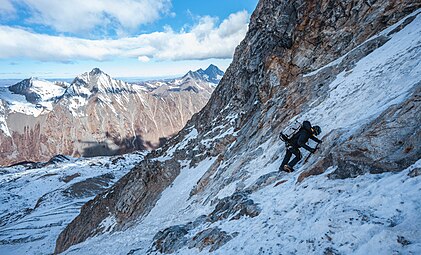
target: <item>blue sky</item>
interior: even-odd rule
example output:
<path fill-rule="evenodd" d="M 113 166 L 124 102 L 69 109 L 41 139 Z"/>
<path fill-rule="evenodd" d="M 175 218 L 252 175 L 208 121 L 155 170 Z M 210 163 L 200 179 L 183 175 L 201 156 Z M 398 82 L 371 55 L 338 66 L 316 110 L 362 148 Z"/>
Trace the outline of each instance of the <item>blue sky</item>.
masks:
<path fill-rule="evenodd" d="M 49 0 L 0 0 L 0 79 L 16 78 L 21 79 L 33 76 L 44 78 L 72 78 L 97 66 L 114 77 L 147 77 L 168 76 L 182 74 L 188 71 L 206 67 L 212 63 L 223 69 L 227 68 L 230 62 L 235 48 L 245 35 L 250 16 L 257 4 L 257 0 L 214 0 L 210 1 L 184 0 L 67 0 L 60 1 Z"/>

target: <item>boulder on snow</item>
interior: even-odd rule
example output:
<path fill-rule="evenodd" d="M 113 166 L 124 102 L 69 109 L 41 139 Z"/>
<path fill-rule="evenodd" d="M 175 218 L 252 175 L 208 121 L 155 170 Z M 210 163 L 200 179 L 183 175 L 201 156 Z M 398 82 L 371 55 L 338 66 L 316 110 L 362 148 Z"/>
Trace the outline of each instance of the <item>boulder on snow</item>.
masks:
<path fill-rule="evenodd" d="M 192 236 L 196 228 L 207 222 L 213 223 L 217 221 L 229 219 L 232 220 L 237 220 L 244 216 L 254 217 L 260 214 L 261 209 L 248 197 L 249 192 L 242 192 L 236 192 L 232 195 L 224 198 L 219 201 L 212 212 L 208 215 L 203 215 L 199 217 L 194 221 L 186 224 L 176 225 L 167 228 L 158 232 L 154 237 L 152 247 L 149 252 L 157 251 L 163 253 L 172 253 L 187 245 L 188 245 L 188 248 L 198 248 L 200 251 L 209 246 L 210 246 L 210 252 L 214 251 L 229 241 L 237 235 L 235 233 L 231 235 L 224 231 L 216 227 L 206 229 L 195 234 L 194 237 L 189 239 L 187 236 Z"/>
<path fill-rule="evenodd" d="M 107 188 L 111 180 L 115 178 L 113 174 L 109 173 L 99 176 L 85 179 L 85 180 L 75 183 L 63 191 L 63 195 L 74 198 L 81 198 L 93 196 L 102 192 Z M 75 175 L 67 176 L 63 179 L 64 182 L 68 182 L 75 178 L 80 176 L 79 172 L 74 174 Z"/>
<path fill-rule="evenodd" d="M 408 174 L 409 177 L 416 177 L 420 175 L 421 175 L 421 168 L 415 168 L 411 170 Z"/>
<path fill-rule="evenodd" d="M 154 237 L 153 247 L 155 247 L 150 251 L 157 251 L 161 253 L 169 254 L 174 252 L 180 249 L 185 246 L 188 240 L 187 236 L 189 228 L 188 223 L 184 225 L 177 225 L 169 227 L 163 230 L 158 232 Z"/>
<path fill-rule="evenodd" d="M 248 192 L 236 192 L 232 195 L 224 198 L 219 201 L 212 212 L 208 216 L 208 220 L 211 222 L 215 222 L 221 220 L 230 218 L 230 220 L 236 220 L 243 216 L 255 217 L 260 214 L 261 210 L 254 202 L 252 199 L 248 198 Z"/>
<path fill-rule="evenodd" d="M 188 243 L 188 248 L 198 248 L 200 252 L 201 251 L 206 248 L 210 246 L 209 252 L 212 252 L 216 250 L 222 246 L 236 236 L 239 233 L 234 233 L 231 235 L 217 227 L 213 227 L 215 228 L 209 228 L 202 231 L 196 234 Z"/>

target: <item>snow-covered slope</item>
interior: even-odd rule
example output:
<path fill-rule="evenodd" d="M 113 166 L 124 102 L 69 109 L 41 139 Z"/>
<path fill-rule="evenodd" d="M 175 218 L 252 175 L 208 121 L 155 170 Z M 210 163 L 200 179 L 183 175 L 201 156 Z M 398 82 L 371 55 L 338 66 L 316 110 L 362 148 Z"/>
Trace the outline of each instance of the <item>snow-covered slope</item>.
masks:
<path fill-rule="evenodd" d="M 8 106 L 9 112 L 14 113 L 12 112 L 20 113 L 37 117 L 41 114 L 45 114 L 53 109 L 53 105 L 58 98 L 64 94 L 66 84 L 60 84 L 36 78 L 29 78 L 31 79 L 26 79 L 12 86 L 0 88 L 0 99 Z M 6 126 L 6 122 L 1 122 Z"/>
<path fill-rule="evenodd" d="M 63 229 L 79 212 L 82 205 L 119 179 L 143 158 L 143 154 L 129 154 L 115 157 L 103 157 L 87 159 L 76 159 L 63 156 L 57 156 L 47 163 L 30 163 L 7 168 L 0 168 L 0 254 L 48 254 L 52 252 L 56 237 Z"/>
<path fill-rule="evenodd" d="M 284 182 L 275 188 L 273 182 L 248 197 L 261 209 L 260 215 L 252 218 L 246 216 L 236 220 L 229 220 L 235 216 L 235 211 L 226 218 L 213 223 L 207 222 L 192 229 L 182 226 L 204 215 L 212 213 L 215 207 L 202 205 L 189 198 L 189 191 L 199 179 L 199 175 L 207 170 L 213 161 L 206 160 L 196 168 L 185 168 L 170 188 L 166 190 L 151 212 L 136 226 L 125 231 L 93 237 L 83 243 L 70 248 L 65 254 L 98 254 L 98 250 L 110 254 L 161 254 L 152 246 L 155 235 L 169 227 L 178 226 L 183 233 L 164 239 L 167 253 L 177 254 L 326 254 L 364 254 L 390 254 L 396 252 L 403 254 L 417 254 L 421 251 L 420 234 L 421 222 L 419 217 L 421 176 L 410 178 L 409 173 L 415 169 L 420 173 L 421 161 L 398 173 L 386 173 L 378 175 L 364 175 L 353 179 L 339 180 L 329 180 L 328 175 L 332 169 L 300 185 L 295 184 L 299 172 L 290 175 L 282 174 L 272 178 Z M 221 242 L 214 236 L 208 237 L 210 243 L 202 245 L 202 250 L 193 244 L 195 237 L 200 238 L 199 232 L 214 228 L 219 229 L 231 237 Z M 259 171 L 252 172 L 243 185 L 250 187 L 257 178 L 267 172 L 276 171 L 278 164 L 272 164 Z M 221 197 L 227 196 L 236 189 L 228 189 L 217 194 Z M 253 162 L 255 167 L 259 167 L 267 163 L 259 158 Z M 216 247 L 223 244 L 217 251 L 209 252 L 214 242 Z M 187 177 L 194 172 L 196 178 Z"/>

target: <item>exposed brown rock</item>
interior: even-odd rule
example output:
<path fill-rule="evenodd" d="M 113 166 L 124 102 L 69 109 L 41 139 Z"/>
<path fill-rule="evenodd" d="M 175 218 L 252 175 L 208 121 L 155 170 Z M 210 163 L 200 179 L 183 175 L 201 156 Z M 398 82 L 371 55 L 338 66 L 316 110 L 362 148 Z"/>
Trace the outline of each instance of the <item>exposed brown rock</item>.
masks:
<path fill-rule="evenodd" d="M 71 181 L 76 178 L 81 176 L 80 173 L 76 173 L 71 175 L 65 176 L 62 178 L 61 179 L 62 181 L 66 183 Z"/>

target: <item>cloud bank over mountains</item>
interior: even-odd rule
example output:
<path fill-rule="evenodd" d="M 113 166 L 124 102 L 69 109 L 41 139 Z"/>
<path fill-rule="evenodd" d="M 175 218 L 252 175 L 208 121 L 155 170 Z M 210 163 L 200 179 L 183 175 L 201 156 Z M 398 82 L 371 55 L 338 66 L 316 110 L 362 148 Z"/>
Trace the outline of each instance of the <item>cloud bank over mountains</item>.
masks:
<path fill-rule="evenodd" d="M 232 57 L 235 48 L 244 37 L 246 33 L 250 14 L 246 11 L 240 11 L 232 14 L 222 21 L 215 17 L 207 16 L 200 17 L 194 25 L 176 31 L 168 25 L 161 31 L 140 34 L 133 36 L 126 36 L 126 32 L 138 27 L 142 24 L 150 23 L 165 15 L 176 15 L 170 13 L 171 1 L 167 0 L 116 1 L 108 0 L 102 1 L 96 0 L 88 1 L 82 0 L 58 1 L 36 0 L 0 0 L 0 19 L 5 20 L 21 11 L 19 7 L 25 6 L 30 14 L 24 22 L 46 27 L 56 32 L 54 34 L 41 32 L 19 26 L 0 25 L 0 59 L 17 58 L 27 58 L 41 61 L 70 62 L 75 60 L 96 60 L 103 61 L 118 58 L 133 58 L 143 62 L 173 60 L 198 60 L 211 58 L 228 59 Z M 118 35 L 114 38 L 104 37 L 106 39 L 90 39 L 76 34 L 85 32 L 100 33 L 104 30 L 111 31 Z"/>

